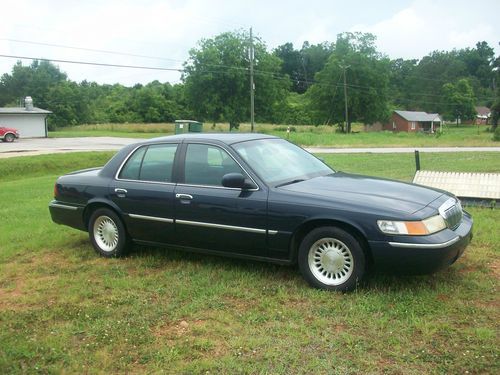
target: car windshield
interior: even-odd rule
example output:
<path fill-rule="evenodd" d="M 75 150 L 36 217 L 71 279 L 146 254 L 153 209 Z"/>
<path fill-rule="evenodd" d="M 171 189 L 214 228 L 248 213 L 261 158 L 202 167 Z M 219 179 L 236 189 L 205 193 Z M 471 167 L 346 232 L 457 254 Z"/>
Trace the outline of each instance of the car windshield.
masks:
<path fill-rule="evenodd" d="M 233 147 L 238 153 L 268 185 L 275 186 L 279 186 L 309 179 L 334 173 L 334 171 L 318 159 L 301 148 L 287 141 L 280 139 L 266 139 L 262 140 L 247 141 L 235 144 Z"/>

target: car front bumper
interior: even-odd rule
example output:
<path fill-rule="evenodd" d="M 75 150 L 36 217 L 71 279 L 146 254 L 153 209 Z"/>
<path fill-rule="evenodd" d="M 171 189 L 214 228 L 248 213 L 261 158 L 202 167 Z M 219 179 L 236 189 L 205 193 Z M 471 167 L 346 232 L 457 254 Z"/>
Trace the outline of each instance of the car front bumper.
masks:
<path fill-rule="evenodd" d="M 461 224 L 454 230 L 447 229 L 429 236 L 396 236 L 388 241 L 369 241 L 373 261 L 377 269 L 383 269 L 395 272 L 418 274 L 432 273 L 447 267 L 455 262 L 463 253 L 472 238 L 473 219 L 465 212 Z"/>

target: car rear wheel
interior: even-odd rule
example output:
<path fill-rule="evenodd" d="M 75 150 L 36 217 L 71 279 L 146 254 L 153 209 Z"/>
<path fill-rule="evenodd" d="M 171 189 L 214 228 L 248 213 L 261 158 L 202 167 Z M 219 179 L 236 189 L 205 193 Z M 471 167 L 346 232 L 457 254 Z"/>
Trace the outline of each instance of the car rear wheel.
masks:
<path fill-rule="evenodd" d="M 9 142 L 9 143 L 14 141 L 15 137 L 13 134 L 9 133 L 4 136 L 4 140 L 5 142 Z"/>
<path fill-rule="evenodd" d="M 349 291 L 354 290 L 365 273 L 365 258 L 363 250 L 357 239 L 345 230 L 335 227 L 321 227 L 313 230 L 306 235 L 299 247 L 298 262 L 301 273 L 307 282 L 314 287 L 322 289 L 340 291 Z"/>
<path fill-rule="evenodd" d="M 112 210 L 105 208 L 100 208 L 93 212 L 90 218 L 88 230 L 91 243 L 97 252 L 104 257 L 118 257 L 124 255 L 129 245 L 128 237 L 123 223 L 117 214 Z"/>

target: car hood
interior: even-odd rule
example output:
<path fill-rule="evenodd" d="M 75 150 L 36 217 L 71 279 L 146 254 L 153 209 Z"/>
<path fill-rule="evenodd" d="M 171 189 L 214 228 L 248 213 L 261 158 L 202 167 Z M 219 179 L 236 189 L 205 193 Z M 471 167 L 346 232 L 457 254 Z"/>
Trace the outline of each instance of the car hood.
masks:
<path fill-rule="evenodd" d="M 417 185 L 392 180 L 338 172 L 330 175 L 319 177 L 281 187 L 279 188 L 289 191 L 325 197 L 340 202 L 362 205 L 367 208 L 383 208 L 397 211 L 401 211 L 410 214 L 422 209 L 441 196 L 445 192 Z"/>

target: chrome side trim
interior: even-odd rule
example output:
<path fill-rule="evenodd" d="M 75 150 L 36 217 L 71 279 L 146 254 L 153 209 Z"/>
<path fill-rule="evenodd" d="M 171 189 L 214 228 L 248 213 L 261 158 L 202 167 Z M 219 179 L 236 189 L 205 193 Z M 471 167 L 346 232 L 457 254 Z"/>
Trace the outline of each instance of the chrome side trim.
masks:
<path fill-rule="evenodd" d="M 254 233 L 265 234 L 268 232 L 264 229 L 245 227 L 235 226 L 219 224 L 212 223 L 200 222 L 181 220 L 174 221 L 178 224 L 197 226 L 212 228 L 224 229 L 231 230 L 247 232 Z"/>
<path fill-rule="evenodd" d="M 61 204 L 55 203 L 50 203 L 49 205 L 50 207 L 54 207 L 63 209 L 72 210 L 77 210 L 78 208 L 78 207 Z"/>
<path fill-rule="evenodd" d="M 394 247 L 405 248 L 416 248 L 433 249 L 437 249 L 444 248 L 453 244 L 460 240 L 460 239 L 459 235 L 453 239 L 443 243 L 431 244 L 406 243 L 396 242 L 389 242 L 390 245 Z"/>
<path fill-rule="evenodd" d="M 128 216 L 132 218 L 146 220 L 162 222 L 170 223 L 174 223 L 174 220 L 169 218 L 156 217 L 143 215 L 133 214 L 128 214 Z"/>
<path fill-rule="evenodd" d="M 243 192 L 250 191 L 257 191 L 260 189 L 251 189 L 231 188 L 222 186 L 212 185 L 202 185 L 190 184 L 178 183 L 177 186 L 203 188 L 222 189 L 226 190 L 230 190 L 245 191 Z M 258 186 L 257 183 L 256 186 Z"/>
<path fill-rule="evenodd" d="M 271 235 L 275 235 L 279 232 L 276 230 L 268 230 L 268 234 Z"/>

